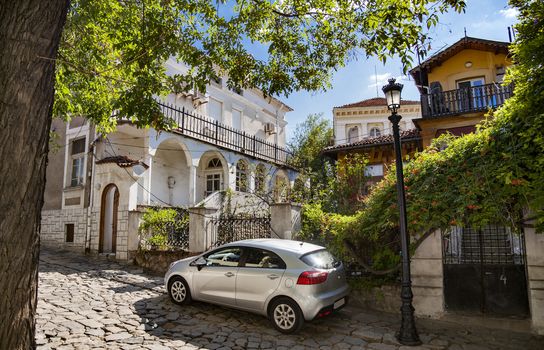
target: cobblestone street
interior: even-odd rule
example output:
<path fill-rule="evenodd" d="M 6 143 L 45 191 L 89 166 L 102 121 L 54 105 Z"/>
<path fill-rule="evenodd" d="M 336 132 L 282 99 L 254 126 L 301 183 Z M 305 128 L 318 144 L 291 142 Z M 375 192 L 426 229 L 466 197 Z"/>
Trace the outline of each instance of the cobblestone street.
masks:
<path fill-rule="evenodd" d="M 444 322 L 418 319 L 419 334 L 424 344 L 420 347 L 404 347 L 397 343 L 394 336 L 399 324 L 397 316 L 358 309 L 350 306 L 333 316 L 307 324 L 299 334 L 287 336 L 275 331 L 265 317 L 195 302 L 189 306 L 181 307 L 170 302 L 162 285 L 162 278 L 147 275 L 135 267 L 114 262 L 70 253 L 42 249 L 40 258 L 39 293 L 36 340 L 39 349 L 249 349 L 374 349 L 378 350 L 411 349 L 449 349 L 454 350 L 471 349 L 544 349 L 544 339 L 527 334 L 477 328 L 467 328 Z"/>

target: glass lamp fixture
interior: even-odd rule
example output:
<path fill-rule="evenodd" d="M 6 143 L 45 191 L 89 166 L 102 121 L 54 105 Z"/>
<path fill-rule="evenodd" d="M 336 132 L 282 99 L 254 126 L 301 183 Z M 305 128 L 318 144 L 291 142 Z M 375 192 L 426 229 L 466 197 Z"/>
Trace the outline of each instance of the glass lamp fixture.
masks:
<path fill-rule="evenodd" d="M 395 83 L 395 78 L 388 79 L 388 84 L 382 87 L 382 91 L 384 92 L 386 98 L 386 102 L 389 110 L 390 110 L 395 114 L 400 107 L 401 96 L 401 92 L 403 88 L 403 84 Z"/>

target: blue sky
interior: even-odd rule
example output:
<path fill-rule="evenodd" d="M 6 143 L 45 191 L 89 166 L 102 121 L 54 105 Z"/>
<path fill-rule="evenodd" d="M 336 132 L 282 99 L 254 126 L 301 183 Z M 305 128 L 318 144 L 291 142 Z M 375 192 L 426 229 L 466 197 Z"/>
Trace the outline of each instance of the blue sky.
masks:
<path fill-rule="evenodd" d="M 376 77 L 378 81 L 379 97 L 383 97 L 381 86 L 385 85 L 389 77 L 397 77 L 404 84 L 403 99 L 419 100 L 419 95 L 413 81 L 402 75 L 400 60 L 393 58 L 385 66 L 376 59 L 361 57 L 356 61 L 350 62 L 346 67 L 339 69 L 333 77 L 332 88 L 325 92 L 296 92 L 287 97 L 279 98 L 295 110 L 287 114 L 287 135 L 288 139 L 292 136 L 297 124 L 303 122 L 310 113 L 322 113 L 327 118 L 332 120 L 332 108 L 338 106 L 359 101 L 364 99 L 376 97 Z M 448 45 L 452 44 L 464 36 L 464 27 L 468 36 L 500 41 L 508 41 L 508 27 L 516 22 L 516 11 L 508 7 L 507 0 L 468 0 L 465 14 L 447 13 L 440 18 L 440 24 L 435 28 L 431 30 L 432 41 L 431 54 Z"/>

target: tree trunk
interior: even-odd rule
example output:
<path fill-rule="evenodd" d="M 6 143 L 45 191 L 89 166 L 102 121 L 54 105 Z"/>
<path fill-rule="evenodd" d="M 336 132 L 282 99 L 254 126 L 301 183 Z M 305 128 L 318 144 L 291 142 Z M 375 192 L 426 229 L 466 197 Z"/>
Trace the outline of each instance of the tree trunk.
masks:
<path fill-rule="evenodd" d="M 37 282 L 39 247 L 39 233 L 48 149 L 48 141 L 54 93 L 54 63 L 70 0 L 18 0 L 14 1 L 2 0 L 0 4 L 0 326 L 0 349 L 29 349 L 35 347 L 35 314 L 37 299 Z"/>

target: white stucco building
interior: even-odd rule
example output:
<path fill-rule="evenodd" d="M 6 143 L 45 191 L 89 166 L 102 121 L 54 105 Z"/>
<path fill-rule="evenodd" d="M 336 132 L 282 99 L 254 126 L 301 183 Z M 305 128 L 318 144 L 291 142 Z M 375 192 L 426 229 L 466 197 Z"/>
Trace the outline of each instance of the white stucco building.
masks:
<path fill-rule="evenodd" d="M 139 207 L 150 205 L 192 207 L 216 191 L 231 189 L 235 191 L 255 193 L 271 193 L 277 187 L 285 187 L 293 182 L 297 174 L 288 164 L 289 153 L 285 148 L 285 115 L 292 109 L 275 98 L 266 97 L 257 89 L 231 91 L 221 80 L 210 82 L 205 93 L 193 91 L 181 94 L 170 94 L 160 105 L 164 115 L 175 120 L 177 127 L 168 132 L 152 129 L 139 129 L 129 122 L 120 122 L 115 132 L 108 135 L 98 135 L 94 127 L 81 118 L 73 118 L 70 123 L 54 121 L 52 129 L 58 136 L 59 150 L 50 152 L 44 207 L 42 213 L 42 243 L 116 254 L 117 259 L 127 259 L 130 252 L 138 248 L 137 227 L 138 223 L 131 213 L 137 212 Z M 167 64 L 168 74 L 183 73 L 186 68 L 171 59 Z"/>

